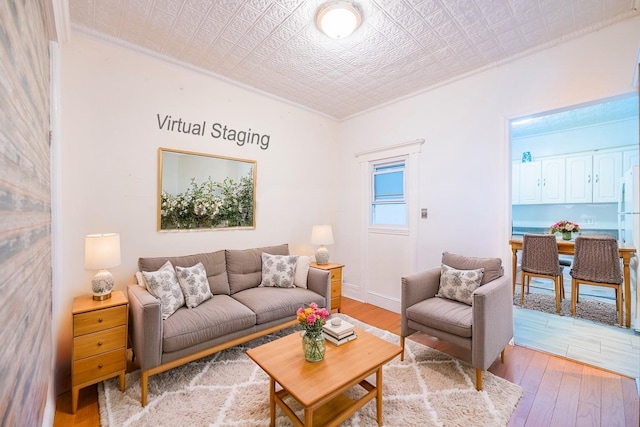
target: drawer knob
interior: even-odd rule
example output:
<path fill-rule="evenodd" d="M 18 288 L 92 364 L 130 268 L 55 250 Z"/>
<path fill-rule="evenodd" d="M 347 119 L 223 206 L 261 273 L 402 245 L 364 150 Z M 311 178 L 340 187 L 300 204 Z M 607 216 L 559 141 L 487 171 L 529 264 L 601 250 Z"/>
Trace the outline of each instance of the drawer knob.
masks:
<path fill-rule="evenodd" d="M 98 318 L 98 322 L 101 323 L 103 322 L 103 318 Z"/>
<path fill-rule="evenodd" d="M 103 344 L 100 340 L 97 344 L 98 346 L 102 346 Z"/>
<path fill-rule="evenodd" d="M 104 368 L 103 367 L 103 364 L 99 364 L 98 367 L 100 369 Z"/>

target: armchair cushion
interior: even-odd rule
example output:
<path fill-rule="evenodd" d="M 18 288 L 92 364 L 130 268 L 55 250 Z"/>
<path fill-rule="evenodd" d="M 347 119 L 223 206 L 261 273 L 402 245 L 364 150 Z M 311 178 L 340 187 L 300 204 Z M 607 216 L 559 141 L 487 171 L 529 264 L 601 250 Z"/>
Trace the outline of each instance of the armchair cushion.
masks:
<path fill-rule="evenodd" d="M 470 257 L 444 252 L 442 258 L 442 263 L 450 267 L 461 270 L 470 270 L 484 268 L 484 274 L 480 284 L 481 286 L 498 278 L 503 276 L 502 260 L 499 258 L 488 258 Z"/>
<path fill-rule="evenodd" d="M 413 305 L 406 310 L 406 316 L 408 320 L 430 328 L 447 332 L 451 334 L 467 338 L 472 336 L 473 310 L 471 306 L 459 302 L 441 298 L 430 298 Z"/>
<path fill-rule="evenodd" d="M 484 269 L 462 270 L 455 269 L 450 267 L 445 264 L 441 264 L 441 270 L 440 281 L 438 294 L 436 296 L 461 302 L 472 306 L 472 293 L 479 287 L 483 277 Z"/>

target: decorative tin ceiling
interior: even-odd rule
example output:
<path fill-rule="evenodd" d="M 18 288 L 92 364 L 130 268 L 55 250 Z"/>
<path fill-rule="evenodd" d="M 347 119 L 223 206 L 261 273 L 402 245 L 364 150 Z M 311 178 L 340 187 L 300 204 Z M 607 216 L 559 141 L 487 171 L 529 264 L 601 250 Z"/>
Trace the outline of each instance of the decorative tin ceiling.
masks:
<path fill-rule="evenodd" d="M 70 0 L 70 14 L 74 28 L 101 36 L 193 66 L 339 119 L 347 117 L 405 96 L 434 87 L 448 81 L 512 59 L 521 55 L 637 15 L 638 0 L 355 0 L 363 13 L 363 23 L 349 38 L 334 40 L 320 33 L 315 24 L 315 13 L 324 0 Z"/>

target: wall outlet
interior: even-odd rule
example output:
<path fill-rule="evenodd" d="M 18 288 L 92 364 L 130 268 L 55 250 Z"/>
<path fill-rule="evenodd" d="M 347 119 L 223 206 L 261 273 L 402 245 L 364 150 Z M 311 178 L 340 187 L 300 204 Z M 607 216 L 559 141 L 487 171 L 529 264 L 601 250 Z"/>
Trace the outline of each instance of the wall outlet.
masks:
<path fill-rule="evenodd" d="M 594 225 L 595 223 L 595 217 L 591 216 L 584 215 L 582 218 L 583 218 L 583 221 L 584 225 Z"/>

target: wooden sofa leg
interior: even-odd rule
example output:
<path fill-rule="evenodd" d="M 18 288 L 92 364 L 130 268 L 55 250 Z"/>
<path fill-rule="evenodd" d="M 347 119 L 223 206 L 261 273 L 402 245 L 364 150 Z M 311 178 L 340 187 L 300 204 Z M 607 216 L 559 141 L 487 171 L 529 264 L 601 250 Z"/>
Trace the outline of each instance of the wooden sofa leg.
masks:
<path fill-rule="evenodd" d="M 405 343 L 405 338 L 406 337 L 402 336 L 400 338 L 400 344 L 402 348 L 401 356 L 400 360 L 403 361 L 404 361 L 404 357 Z"/>
<path fill-rule="evenodd" d="M 505 350 L 504 348 L 501 352 L 501 363 L 504 364 L 505 358 Z"/>
<path fill-rule="evenodd" d="M 481 369 L 477 368 L 476 369 L 476 389 L 477 391 L 481 391 L 483 387 L 482 386 L 482 382 L 483 372 Z"/>
<path fill-rule="evenodd" d="M 141 374 L 140 380 L 141 392 L 141 403 L 142 407 L 145 407 L 147 403 L 147 396 L 148 378 L 148 374 L 146 371 L 142 371 Z"/>

